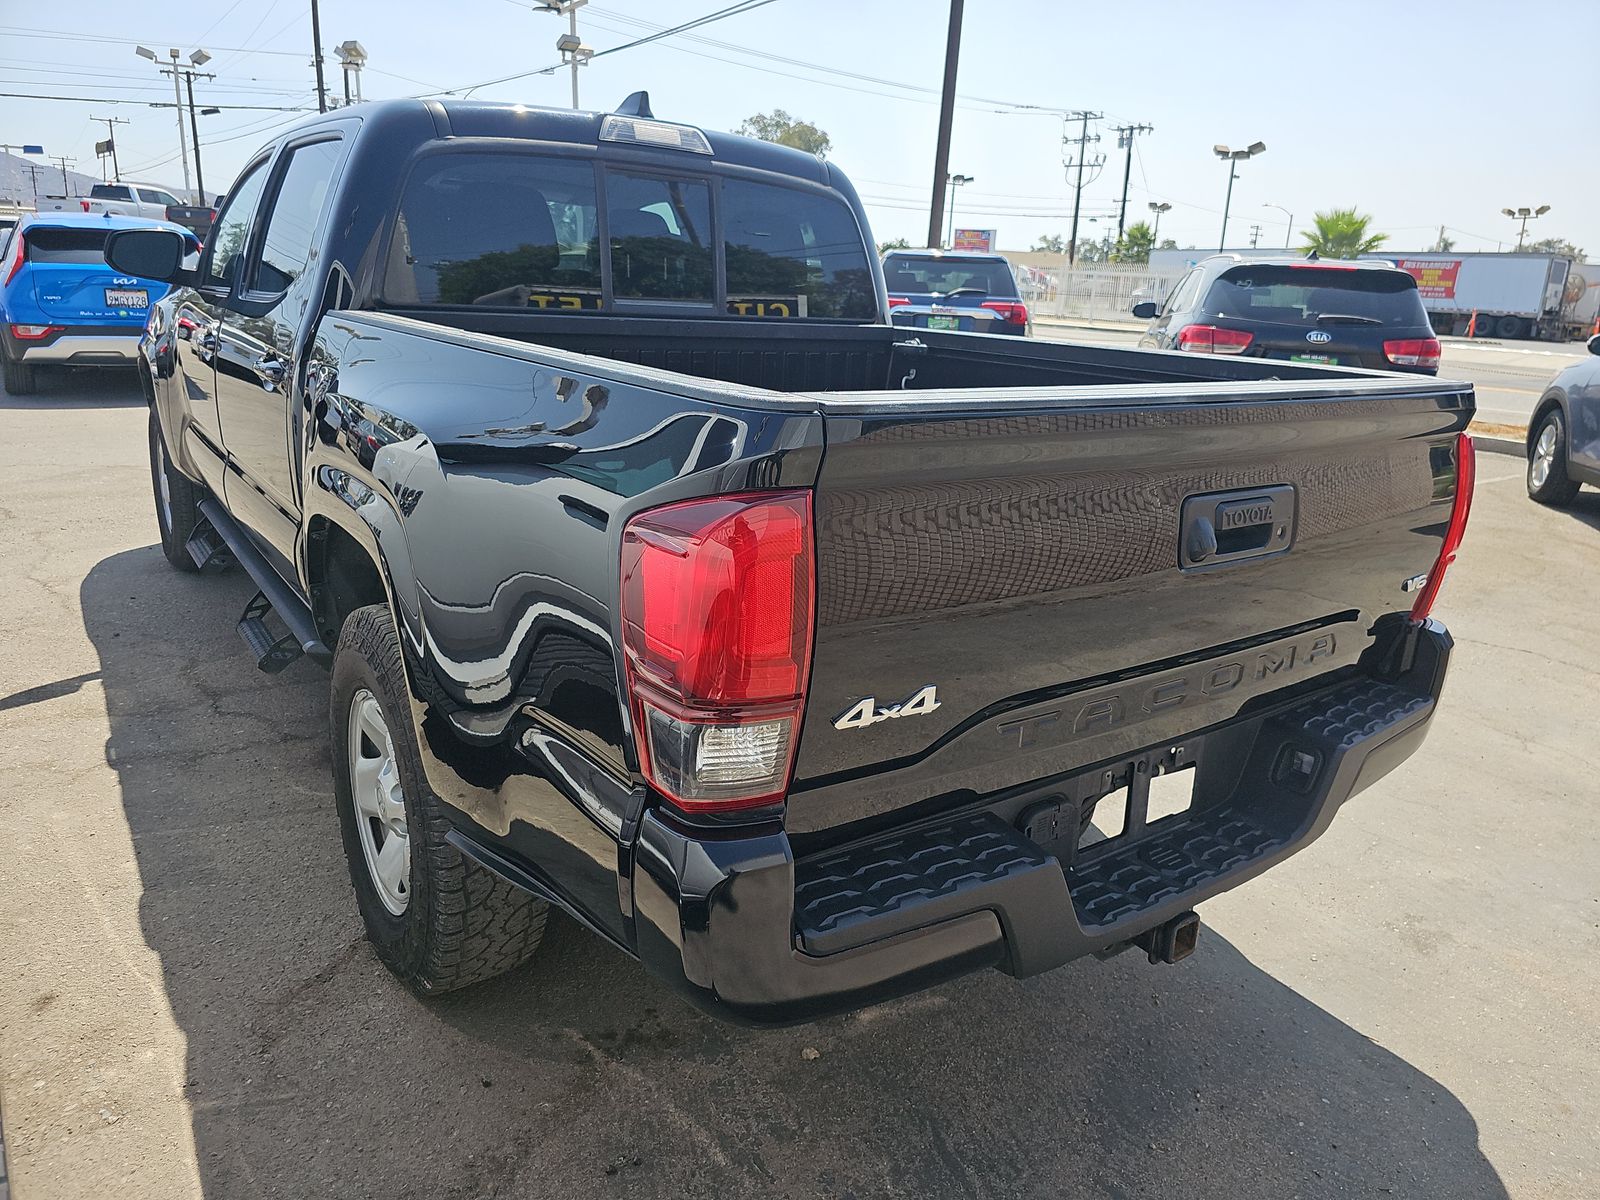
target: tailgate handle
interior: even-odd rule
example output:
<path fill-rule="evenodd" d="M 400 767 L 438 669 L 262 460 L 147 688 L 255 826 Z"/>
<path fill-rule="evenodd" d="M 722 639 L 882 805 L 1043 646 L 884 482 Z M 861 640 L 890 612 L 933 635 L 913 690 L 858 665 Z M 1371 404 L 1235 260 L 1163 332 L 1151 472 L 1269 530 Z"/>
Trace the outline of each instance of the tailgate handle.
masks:
<path fill-rule="evenodd" d="M 1179 551 L 1180 568 L 1187 569 L 1206 569 L 1246 559 L 1260 558 L 1283 553 L 1291 548 L 1295 532 L 1296 495 L 1292 485 L 1278 485 L 1265 488 L 1203 494 L 1188 497 L 1183 503 Z"/>

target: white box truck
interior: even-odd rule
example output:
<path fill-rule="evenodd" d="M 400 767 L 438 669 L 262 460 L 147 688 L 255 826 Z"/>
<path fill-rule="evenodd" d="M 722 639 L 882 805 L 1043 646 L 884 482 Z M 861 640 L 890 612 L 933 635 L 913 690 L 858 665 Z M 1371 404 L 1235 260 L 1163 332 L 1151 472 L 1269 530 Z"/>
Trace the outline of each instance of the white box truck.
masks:
<path fill-rule="evenodd" d="M 1477 318 L 1474 333 L 1478 337 L 1563 339 L 1573 335 L 1573 305 L 1567 294 L 1574 261 L 1567 256 L 1546 254 L 1442 252 L 1388 253 L 1363 256 L 1388 261 L 1416 277 L 1421 297 L 1437 332 L 1464 336 L 1475 313 Z"/>

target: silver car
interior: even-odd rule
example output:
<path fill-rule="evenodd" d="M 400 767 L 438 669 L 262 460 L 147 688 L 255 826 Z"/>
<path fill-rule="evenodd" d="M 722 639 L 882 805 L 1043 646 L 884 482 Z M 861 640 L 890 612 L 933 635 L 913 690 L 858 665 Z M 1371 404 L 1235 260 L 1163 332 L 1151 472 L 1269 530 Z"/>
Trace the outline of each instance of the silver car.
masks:
<path fill-rule="evenodd" d="M 1542 504 L 1560 504 L 1572 501 L 1582 484 L 1600 487 L 1600 334 L 1587 341 L 1591 357 L 1561 371 L 1547 388 L 1531 420 L 1527 442 L 1528 465 L 1527 486 L 1529 497 Z"/>

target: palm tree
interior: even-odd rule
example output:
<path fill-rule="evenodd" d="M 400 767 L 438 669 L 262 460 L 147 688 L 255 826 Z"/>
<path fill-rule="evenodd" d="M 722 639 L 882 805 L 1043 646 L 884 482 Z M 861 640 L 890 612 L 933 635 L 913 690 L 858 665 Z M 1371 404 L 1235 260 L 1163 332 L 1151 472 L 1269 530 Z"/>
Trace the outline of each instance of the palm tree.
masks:
<path fill-rule="evenodd" d="M 1338 259 L 1351 259 L 1376 250 L 1387 240 L 1387 234 L 1367 234 L 1371 216 L 1359 213 L 1353 207 L 1316 213 L 1313 230 L 1303 232 L 1303 248 L 1323 258 Z"/>

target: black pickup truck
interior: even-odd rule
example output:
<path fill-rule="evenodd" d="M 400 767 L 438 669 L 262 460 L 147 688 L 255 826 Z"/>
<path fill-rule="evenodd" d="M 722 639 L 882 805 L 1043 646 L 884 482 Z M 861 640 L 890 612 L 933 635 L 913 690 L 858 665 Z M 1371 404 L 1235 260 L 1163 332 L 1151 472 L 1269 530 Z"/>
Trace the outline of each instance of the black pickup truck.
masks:
<path fill-rule="evenodd" d="M 749 1022 L 802 1021 L 992 966 L 1019 977 L 1131 945 L 1171 962 L 1194 947 L 1196 904 L 1278 863 L 1320 835 L 1341 805 L 1418 749 L 1440 695 L 1452 641 L 1428 613 L 1463 532 L 1471 491 L 1471 388 L 1444 380 L 1306 365 L 893 327 L 862 206 L 837 165 L 790 149 L 654 119 L 641 93 L 610 115 L 460 101 L 375 103 L 307 119 L 261 150 L 231 189 L 197 264 L 169 230 L 114 233 L 106 254 L 118 269 L 176 285 L 152 311 L 142 351 L 160 543 L 178 570 L 245 569 L 260 588 L 238 625 L 263 670 L 305 657 L 330 667 L 333 781 L 355 893 L 376 953 L 420 993 L 458 987 L 504 971 L 531 955 L 553 904 L 714 1013 Z"/>

